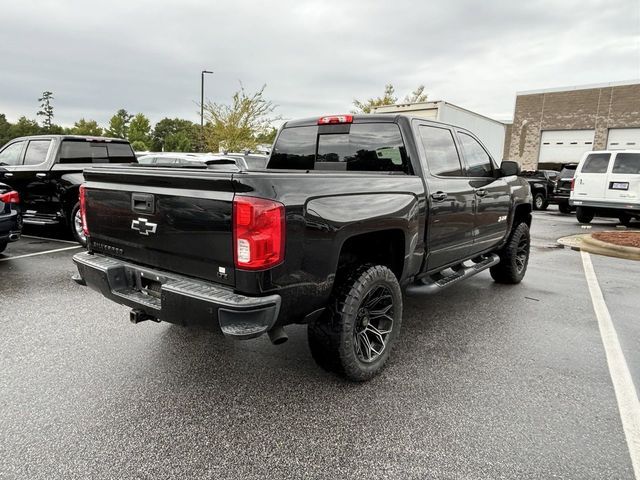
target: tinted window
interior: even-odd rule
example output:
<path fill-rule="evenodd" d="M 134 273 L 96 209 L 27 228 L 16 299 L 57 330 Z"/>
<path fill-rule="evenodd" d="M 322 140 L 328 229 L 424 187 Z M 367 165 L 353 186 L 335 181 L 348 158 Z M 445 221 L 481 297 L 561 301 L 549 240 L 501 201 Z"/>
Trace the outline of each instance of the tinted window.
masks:
<path fill-rule="evenodd" d="M 607 153 L 600 153 L 598 154 L 589 154 L 586 159 L 581 169 L 581 173 L 606 173 L 609 163 L 611 154 Z"/>
<path fill-rule="evenodd" d="M 131 163 L 136 162 L 136 158 L 129 144 L 115 143 L 79 141 L 73 140 L 66 140 L 62 142 L 60 157 L 60 163 Z"/>
<path fill-rule="evenodd" d="M 430 172 L 434 175 L 445 176 L 462 176 L 462 170 L 459 157 L 452 134 L 448 129 L 425 126 L 420 126 L 419 130 L 427 161 Z"/>
<path fill-rule="evenodd" d="M 282 131 L 278 137 L 268 165 L 269 168 L 282 169 L 297 169 L 310 170 L 314 168 L 315 151 L 318 126 L 309 126 L 307 127 L 299 127 L 287 128 Z"/>
<path fill-rule="evenodd" d="M 17 165 L 21 164 L 21 159 L 20 155 L 24 144 L 24 142 L 20 141 L 22 142 L 17 142 L 10 145 L 0 152 L 0 165 Z"/>
<path fill-rule="evenodd" d="M 576 169 L 577 165 L 570 165 L 572 166 L 567 166 L 563 167 L 559 174 L 560 179 L 565 178 L 573 178 L 575 174 Z"/>
<path fill-rule="evenodd" d="M 47 154 L 51 141 L 52 140 L 33 140 L 28 143 L 25 155 L 24 162 L 25 165 L 38 165 L 44 163 L 46 159 Z"/>
<path fill-rule="evenodd" d="M 468 176 L 475 177 L 493 177 L 493 172 L 492 163 L 488 154 L 480 144 L 479 142 L 469 135 L 459 131 L 459 137 L 465 154 L 465 158 L 468 166 Z"/>
<path fill-rule="evenodd" d="M 106 143 L 110 163 L 129 163 L 136 162 L 136 158 L 134 153 L 129 143 Z"/>
<path fill-rule="evenodd" d="M 613 168 L 612 173 L 625 174 L 640 174 L 640 154 L 636 153 L 618 153 L 615 160 Z"/>
<path fill-rule="evenodd" d="M 311 169 L 362 171 L 387 171 L 410 172 L 409 164 L 399 128 L 396 124 L 388 123 L 379 124 L 353 124 L 347 127 L 340 133 L 325 133 L 316 126 L 285 128 L 277 139 L 268 165 L 268 169 L 283 168 L 313 170 Z"/>
<path fill-rule="evenodd" d="M 351 171 L 386 171 L 409 172 L 408 161 L 404 145 L 398 125 L 391 123 L 381 123 L 377 124 L 352 124 L 348 133 L 329 134 L 319 134 L 318 139 L 318 151 L 315 169 L 337 169 Z"/>

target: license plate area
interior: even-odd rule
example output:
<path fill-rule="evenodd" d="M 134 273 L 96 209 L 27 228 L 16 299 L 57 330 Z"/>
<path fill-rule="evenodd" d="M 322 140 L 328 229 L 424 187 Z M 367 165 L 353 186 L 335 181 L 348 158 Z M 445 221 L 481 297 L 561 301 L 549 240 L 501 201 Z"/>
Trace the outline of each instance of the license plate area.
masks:
<path fill-rule="evenodd" d="M 629 183 L 627 182 L 610 182 L 609 189 L 614 190 L 620 190 L 627 191 L 629 188 Z"/>
<path fill-rule="evenodd" d="M 162 284 L 166 282 L 166 277 L 161 276 L 149 271 L 138 269 L 127 268 L 126 276 L 128 280 L 128 285 L 130 289 L 155 298 L 160 299 L 161 297 L 161 292 Z"/>

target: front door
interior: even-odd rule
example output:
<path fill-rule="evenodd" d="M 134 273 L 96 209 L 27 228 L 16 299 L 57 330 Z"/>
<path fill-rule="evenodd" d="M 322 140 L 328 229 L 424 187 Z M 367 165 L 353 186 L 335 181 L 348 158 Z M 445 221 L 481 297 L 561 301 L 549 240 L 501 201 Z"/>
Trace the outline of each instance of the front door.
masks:
<path fill-rule="evenodd" d="M 417 127 L 421 145 L 421 151 L 424 155 L 423 168 L 428 189 L 428 211 L 426 231 L 427 259 L 427 270 L 431 271 L 467 258 L 473 243 L 474 218 L 473 213 L 474 192 L 469 180 L 464 174 L 459 153 L 454 140 L 453 131 L 446 126 L 426 123 L 419 123 Z"/>
<path fill-rule="evenodd" d="M 511 205 L 511 193 L 510 188 L 506 181 L 497 175 L 497 168 L 488 152 L 475 137 L 466 132 L 458 131 L 458 137 L 464 153 L 467 174 L 474 191 L 475 201 L 475 225 L 472 252 L 477 253 L 483 252 L 498 243 L 507 235 L 509 226 L 508 217 Z"/>

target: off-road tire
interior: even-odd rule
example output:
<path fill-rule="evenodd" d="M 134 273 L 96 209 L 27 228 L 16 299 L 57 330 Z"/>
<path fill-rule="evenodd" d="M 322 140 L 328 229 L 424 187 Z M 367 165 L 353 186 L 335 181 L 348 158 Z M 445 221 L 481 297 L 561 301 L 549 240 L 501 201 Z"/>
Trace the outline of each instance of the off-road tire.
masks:
<path fill-rule="evenodd" d="M 371 379 L 383 369 L 400 332 L 402 316 L 402 295 L 398 280 L 390 269 L 384 266 L 367 264 L 353 268 L 348 274 L 342 275 L 342 279 L 337 281 L 326 310 L 322 316 L 308 325 L 308 341 L 312 356 L 317 363 L 325 370 L 336 373 L 351 381 L 360 382 Z M 381 353 L 374 360 L 367 363 L 358 357 L 355 333 L 363 307 L 362 302 L 379 287 L 388 292 L 392 302 L 392 325 Z"/>
<path fill-rule="evenodd" d="M 577 220 L 581 223 L 590 223 L 593 219 L 595 215 L 594 209 L 587 207 L 577 207 L 576 212 L 576 216 Z"/>
<path fill-rule="evenodd" d="M 568 202 L 560 202 L 558 205 L 559 211 L 564 214 L 570 214 L 572 211 L 572 209 Z"/>
<path fill-rule="evenodd" d="M 80 205 L 78 201 L 69 212 L 68 217 L 68 223 L 69 229 L 74 240 L 84 247 L 88 246 L 87 245 L 87 241 L 86 237 L 80 235 L 76 228 L 76 215 L 78 214 Z"/>
<path fill-rule="evenodd" d="M 533 205 L 534 209 L 537 210 L 545 210 L 547 209 L 549 204 L 547 200 L 545 195 L 542 193 L 538 193 L 534 196 Z"/>
<path fill-rule="evenodd" d="M 527 224 L 523 222 L 513 227 L 506 245 L 498 252 L 501 261 L 496 265 L 490 268 L 490 273 L 495 282 L 503 284 L 516 284 L 521 282 L 525 275 L 528 264 L 530 248 L 530 237 L 529 228 Z"/>

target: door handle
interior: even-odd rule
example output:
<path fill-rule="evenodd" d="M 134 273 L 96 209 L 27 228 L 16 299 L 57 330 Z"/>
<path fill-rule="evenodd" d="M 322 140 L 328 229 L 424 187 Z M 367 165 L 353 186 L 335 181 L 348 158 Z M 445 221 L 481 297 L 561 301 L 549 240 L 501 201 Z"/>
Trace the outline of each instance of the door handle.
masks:
<path fill-rule="evenodd" d="M 446 199 L 447 198 L 447 194 L 444 192 L 439 191 L 432 194 L 431 193 L 431 198 L 436 201 L 442 201 Z"/>
<path fill-rule="evenodd" d="M 6 178 L 10 178 L 13 177 L 13 173 L 7 172 L 2 175 Z"/>
<path fill-rule="evenodd" d="M 487 192 L 486 190 L 482 189 L 476 189 L 475 192 L 476 195 L 480 197 L 482 197 L 486 196 Z"/>
<path fill-rule="evenodd" d="M 39 178 L 44 179 L 42 178 L 47 178 L 47 174 L 45 173 L 36 173 L 36 177 Z"/>

